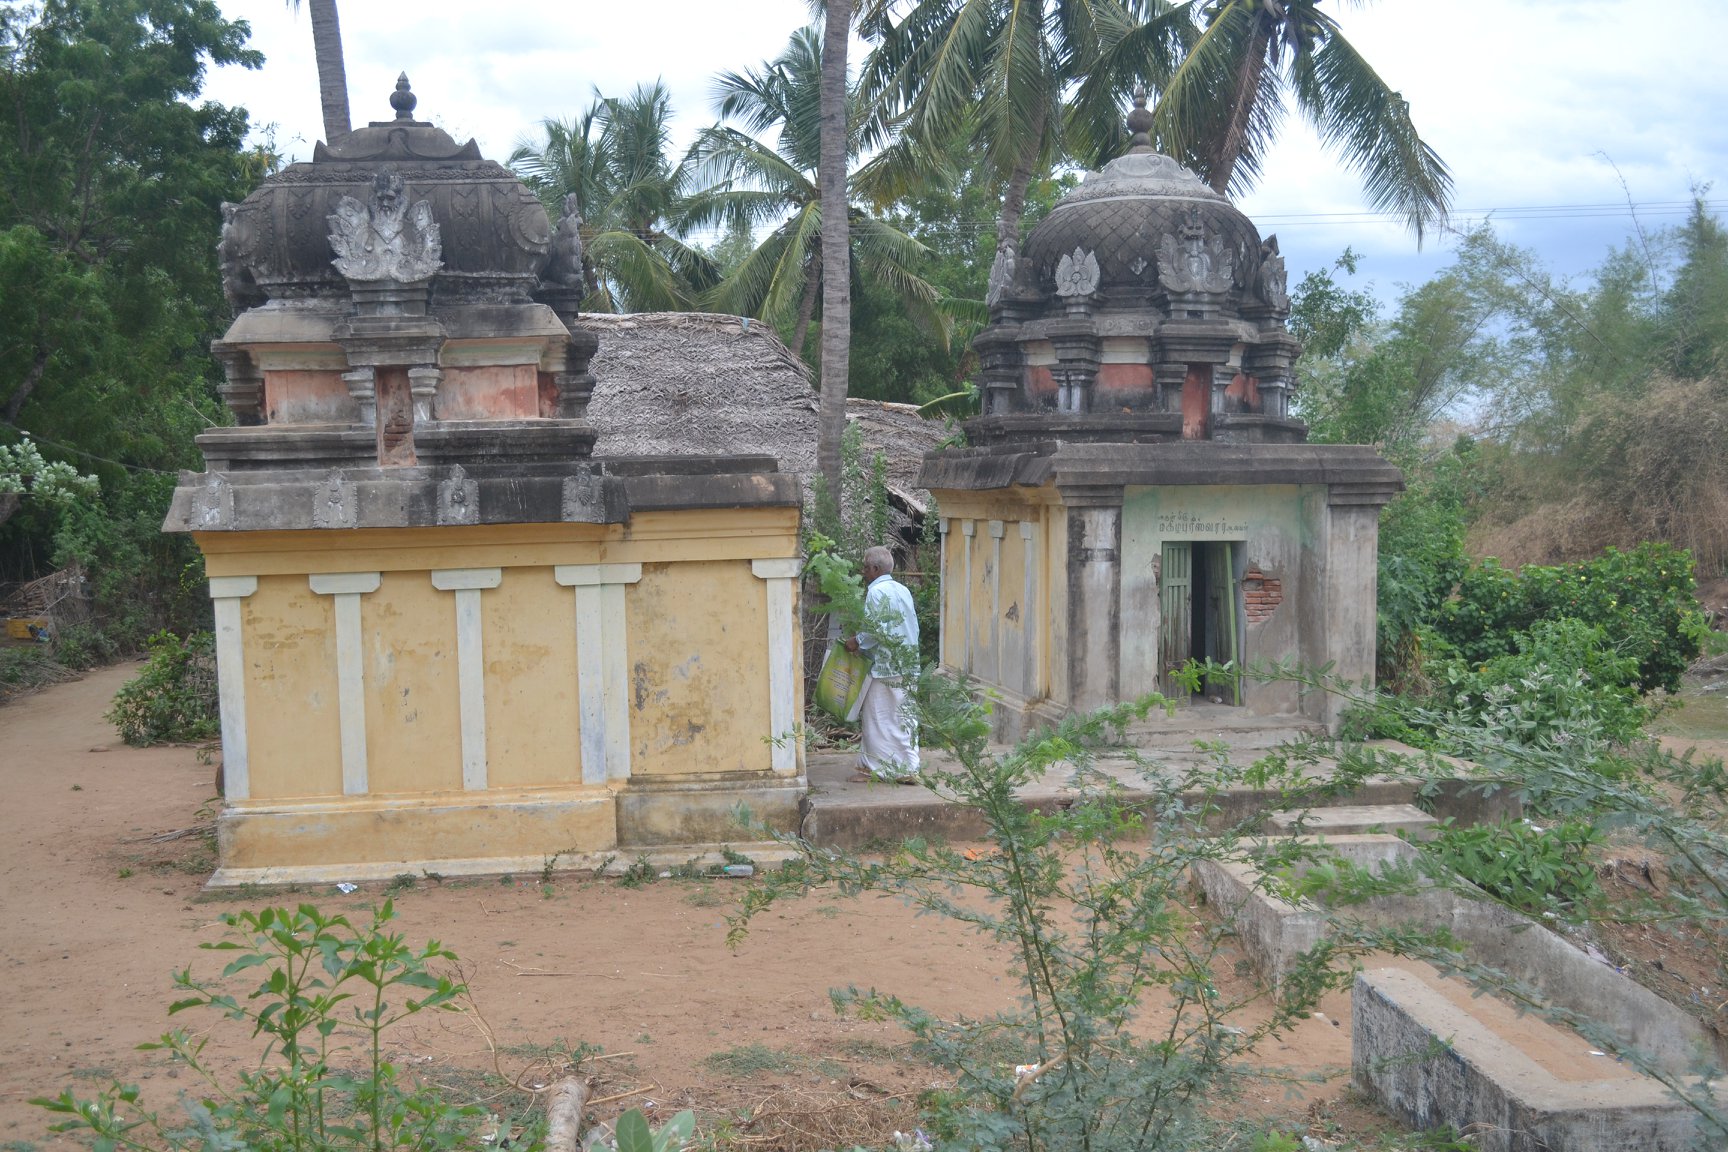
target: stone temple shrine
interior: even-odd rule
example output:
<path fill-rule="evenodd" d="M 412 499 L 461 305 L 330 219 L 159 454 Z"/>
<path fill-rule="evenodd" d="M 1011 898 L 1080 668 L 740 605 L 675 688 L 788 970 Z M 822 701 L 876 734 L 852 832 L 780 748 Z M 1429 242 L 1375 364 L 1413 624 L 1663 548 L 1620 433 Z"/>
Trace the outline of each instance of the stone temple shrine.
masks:
<path fill-rule="evenodd" d="M 695 852 L 744 838 L 733 814 L 741 804 L 768 826 L 793 828 L 805 781 L 796 733 L 802 712 L 797 592 L 800 483 L 767 456 L 591 457 L 597 433 L 586 418 L 596 340 L 576 322 L 583 285 L 581 239 L 572 205 L 557 223 L 512 173 L 414 115 L 406 76 L 390 100 L 397 114 L 318 148 L 227 209 L 219 257 L 236 320 L 216 346 L 236 423 L 200 437 L 206 471 L 182 475 L 165 530 L 192 533 L 204 555 L 215 612 L 225 780 L 216 884 L 537 870 L 554 854 L 567 862 Z"/>
<path fill-rule="evenodd" d="M 974 341 L 982 362 L 983 413 L 964 424 L 969 447 L 929 454 L 919 481 L 937 497 L 942 517 L 942 661 L 974 678 L 994 697 L 999 736 L 1012 737 L 1038 722 L 1175 687 L 1169 673 L 1195 657 L 1245 667 L 1285 660 L 1360 682 L 1374 675 L 1377 539 L 1379 510 L 1403 486 L 1398 470 L 1366 446 L 1312 445 L 1288 408 L 1298 343 L 1289 332 L 1286 274 L 1276 241 L 1191 172 L 1150 146 L 1151 117 L 1141 95 L 1128 119 L 1132 148 L 1065 196 L 1028 236 L 1023 251 L 999 250 L 989 286 L 989 327 Z M 1334 721 L 1325 694 L 1301 695 L 1293 685 L 1232 679 L 1204 686 L 1206 695 L 1254 714 Z"/>

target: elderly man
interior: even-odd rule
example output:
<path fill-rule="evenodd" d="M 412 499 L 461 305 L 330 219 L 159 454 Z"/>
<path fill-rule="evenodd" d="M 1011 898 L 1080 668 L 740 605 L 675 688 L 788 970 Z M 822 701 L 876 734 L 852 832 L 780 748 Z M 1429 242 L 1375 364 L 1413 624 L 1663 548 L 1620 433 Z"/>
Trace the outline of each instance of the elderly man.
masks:
<path fill-rule="evenodd" d="M 873 660 L 861 701 L 861 752 L 858 773 L 851 778 L 855 783 L 877 780 L 916 784 L 920 765 L 915 724 L 905 707 L 908 680 L 917 673 L 919 658 L 919 632 L 914 603 L 907 588 L 892 578 L 893 558 L 889 548 L 878 546 L 865 550 L 861 570 L 866 585 L 864 629 L 845 642 L 848 651 L 866 650 Z"/>

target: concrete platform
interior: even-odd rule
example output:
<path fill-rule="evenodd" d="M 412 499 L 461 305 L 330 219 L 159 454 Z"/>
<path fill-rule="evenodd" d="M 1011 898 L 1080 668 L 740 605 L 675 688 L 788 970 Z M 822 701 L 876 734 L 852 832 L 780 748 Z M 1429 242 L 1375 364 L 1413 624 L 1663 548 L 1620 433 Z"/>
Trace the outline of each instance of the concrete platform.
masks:
<path fill-rule="evenodd" d="M 957 841 L 976 840 L 986 835 L 983 821 L 932 784 L 910 786 L 887 783 L 852 783 L 848 779 L 855 771 L 855 754 L 830 752 L 807 755 L 807 771 L 810 787 L 801 807 L 800 835 L 813 844 L 859 851 L 912 836 L 938 837 Z M 1038 811 L 1053 811 L 1072 802 L 1071 768 L 1060 764 L 1017 792 L 1024 803 Z M 1275 803 L 1274 792 L 1239 788 L 1218 797 L 1214 824 L 1242 819 Z M 1093 767 L 1120 783 L 1127 803 L 1153 795 L 1142 768 L 1125 758 L 1100 757 Z M 1409 805 L 1415 789 L 1405 782 L 1371 781 L 1345 799 L 1358 804 Z M 1176 771 L 1201 760 L 1202 754 L 1192 751 L 1157 754 L 1153 770 Z M 955 766 L 939 754 L 926 756 L 927 774 L 951 769 Z M 1260 750 L 1233 750 L 1233 759 L 1258 757 Z"/>
<path fill-rule="evenodd" d="M 811 843 L 857 851 L 913 835 L 972 841 L 985 835 L 982 821 L 933 788 L 848 782 L 855 769 L 855 752 L 821 751 L 807 754 L 806 767 L 810 788 L 801 805 L 800 834 Z M 1281 742 L 1302 738 L 1307 732 L 1295 718 L 1267 719 L 1241 716 L 1238 709 L 1204 705 L 1187 710 L 1160 727 L 1140 726 L 1129 735 L 1142 743 L 1135 750 L 1156 770 L 1173 774 L 1207 762 L 1213 754 L 1196 749 L 1196 741 L 1227 743 L 1226 760 L 1235 765 L 1248 765 Z M 1353 821 L 1416 827 L 1428 818 L 1414 807 L 1415 788 L 1404 781 L 1370 780 L 1349 796 L 1337 797 L 1334 808 L 1312 810 L 1308 820 L 1327 824 L 1328 834 L 1344 834 Z M 1507 793 L 1486 800 L 1463 786 L 1439 788 L 1434 799 L 1435 812 L 1464 824 L 1518 815 L 1516 801 Z M 1046 812 L 1069 802 L 1071 769 L 1058 765 L 1019 791 L 1023 802 Z M 1271 791 L 1242 788 L 1215 798 L 1218 806 L 1213 825 L 1241 820 L 1276 806 L 1278 797 Z M 1120 783 L 1128 800 L 1151 794 L 1142 768 L 1123 756 L 1101 755 L 1094 766 Z M 926 753 L 926 763 L 934 773 L 955 767 L 942 753 Z M 1323 776 L 1331 762 L 1320 760 L 1314 774 Z M 1414 751 L 1387 741 L 1389 751 Z M 1378 815 L 1362 815 L 1365 808 L 1377 809 Z M 1246 743 L 1236 738 L 1252 732 Z"/>
<path fill-rule="evenodd" d="M 1418 1129 L 1450 1125 L 1472 1133 L 1472 1146 L 1503 1152 L 1616 1152 L 1628 1148 L 1673 1152 L 1694 1146 L 1697 1117 L 1658 1082 L 1604 1056 L 1575 1034 L 1490 996 L 1479 996 L 1459 979 L 1443 980 L 1427 965 L 1399 960 L 1393 967 L 1359 975 L 1352 997 L 1352 1068 L 1357 1087 Z M 1590 1018 L 1626 1048 L 1636 1050 L 1669 1075 L 1683 1077 L 1703 1063 L 1728 1064 L 1728 1047 L 1689 1015 L 1544 927 L 1491 901 L 1471 899 L 1437 885 L 1410 894 L 1372 898 L 1346 910 L 1350 917 L 1377 928 L 1409 924 L 1449 930 L 1471 959 L 1532 990 L 1551 1006 Z M 1197 884 L 1237 929 L 1244 951 L 1275 982 L 1331 930 L 1327 910 L 1313 903 L 1296 904 L 1268 895 L 1258 874 L 1246 862 L 1203 862 L 1195 868 Z M 1390 834 L 1314 838 L 1350 863 L 1373 870 L 1414 860 L 1416 847 Z"/>

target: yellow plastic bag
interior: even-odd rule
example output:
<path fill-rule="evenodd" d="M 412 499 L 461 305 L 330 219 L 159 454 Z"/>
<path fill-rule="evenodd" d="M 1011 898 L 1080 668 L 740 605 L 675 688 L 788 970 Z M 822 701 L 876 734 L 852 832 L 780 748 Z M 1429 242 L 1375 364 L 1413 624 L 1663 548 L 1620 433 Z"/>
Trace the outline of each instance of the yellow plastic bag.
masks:
<path fill-rule="evenodd" d="M 863 692 L 871 664 L 870 657 L 864 652 L 851 653 L 839 642 L 830 645 L 815 686 L 816 703 L 823 711 L 837 720 L 857 722 L 861 709 Z"/>

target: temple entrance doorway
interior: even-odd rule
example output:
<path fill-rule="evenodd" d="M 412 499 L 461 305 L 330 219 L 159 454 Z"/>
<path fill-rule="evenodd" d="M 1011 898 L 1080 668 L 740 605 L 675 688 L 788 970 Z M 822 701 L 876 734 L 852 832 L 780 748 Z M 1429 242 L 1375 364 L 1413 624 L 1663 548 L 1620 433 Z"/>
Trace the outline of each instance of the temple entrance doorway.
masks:
<path fill-rule="evenodd" d="M 1191 659 L 1221 665 L 1234 661 L 1237 669 L 1242 667 L 1244 610 L 1241 586 L 1242 543 L 1237 541 L 1167 541 L 1163 543 L 1160 583 L 1161 630 L 1159 667 L 1164 670 L 1163 691 L 1173 696 L 1185 693 L 1173 675 Z M 1199 697 L 1240 706 L 1243 690 L 1240 677 L 1209 677 L 1200 684 Z"/>

